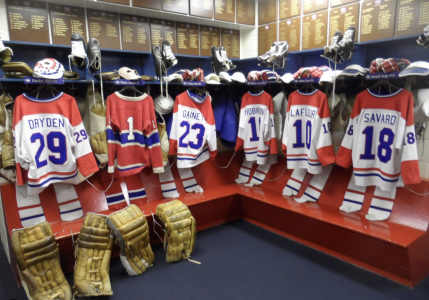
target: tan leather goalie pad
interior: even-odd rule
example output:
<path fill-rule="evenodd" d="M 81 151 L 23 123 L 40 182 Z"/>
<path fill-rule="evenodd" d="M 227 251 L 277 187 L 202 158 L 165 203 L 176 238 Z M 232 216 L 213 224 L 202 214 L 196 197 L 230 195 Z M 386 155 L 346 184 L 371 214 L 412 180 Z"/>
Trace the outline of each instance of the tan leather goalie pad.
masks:
<path fill-rule="evenodd" d="M 30 300 L 49 300 L 53 299 L 70 300 L 72 296 L 70 287 L 64 276 L 59 263 L 59 251 L 49 223 L 45 221 L 33 226 L 12 231 L 11 242 L 16 258 L 20 277 Z"/>
<path fill-rule="evenodd" d="M 165 226 L 165 238 L 167 243 L 166 248 L 166 259 L 168 263 L 182 260 L 189 260 L 191 254 L 195 246 L 196 234 L 196 222 L 187 206 L 177 199 L 169 202 L 158 205 L 156 210 L 156 214 L 160 220 L 162 220 Z"/>
<path fill-rule="evenodd" d="M 147 221 L 141 210 L 135 205 L 133 204 L 110 215 L 107 220 L 107 224 L 112 231 L 121 249 L 120 259 L 128 274 L 132 276 L 139 275 L 145 272 L 147 268 L 152 267 L 154 260 L 154 256 L 149 241 L 149 230 Z"/>
<path fill-rule="evenodd" d="M 76 267 L 75 265 L 73 294 L 79 297 L 98 296 L 113 295 L 111 287 L 109 275 L 109 271 L 111 252 L 113 241 L 111 236 L 111 232 L 106 223 L 107 216 L 93 213 L 86 213 L 80 233 L 75 245 Z"/>

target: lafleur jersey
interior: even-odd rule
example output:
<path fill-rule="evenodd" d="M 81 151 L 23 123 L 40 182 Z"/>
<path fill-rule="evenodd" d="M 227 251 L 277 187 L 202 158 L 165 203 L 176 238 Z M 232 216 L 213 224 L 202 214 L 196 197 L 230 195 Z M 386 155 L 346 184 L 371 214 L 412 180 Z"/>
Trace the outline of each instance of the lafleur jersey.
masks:
<path fill-rule="evenodd" d="M 85 178 L 98 171 L 98 167 L 91 149 L 88 136 L 85 130 L 75 99 L 67 94 L 61 93 L 50 99 L 37 99 L 25 94 L 18 96 L 15 102 L 13 117 L 13 132 L 15 148 L 15 156 L 18 185 L 23 185 L 28 181 L 28 195 L 36 195 L 49 185 L 57 182 L 77 184 L 80 180 L 78 174 L 78 169 Z"/>
<path fill-rule="evenodd" d="M 414 126 L 413 98 L 411 92 L 401 89 L 392 94 L 382 96 L 372 93 L 369 89 L 357 95 L 347 130 L 336 159 L 338 165 L 348 168 L 353 164 L 356 186 L 378 186 L 385 191 L 390 191 L 402 184 L 401 173 L 404 184 L 412 184 L 420 182 L 417 147 Z"/>
<path fill-rule="evenodd" d="M 213 160 L 217 153 L 217 143 L 215 121 L 211 103 L 211 99 L 210 95 L 206 94 L 201 97 L 187 90 L 176 97 L 173 113 L 173 118 L 170 136 L 170 142 L 169 155 L 177 155 L 177 160 L 178 168 L 186 168 L 193 167 L 205 161 L 211 157 Z"/>
<path fill-rule="evenodd" d="M 246 160 L 250 162 L 256 161 L 259 164 L 263 164 L 267 163 L 268 154 L 277 154 L 276 134 L 274 125 L 273 102 L 271 96 L 264 91 L 257 94 L 247 93 L 243 96 L 240 112 L 239 128 L 235 150 L 239 150 L 244 149 Z"/>
<path fill-rule="evenodd" d="M 129 176 L 138 173 L 147 166 L 152 166 L 154 173 L 160 173 L 164 172 L 160 142 L 153 102 L 152 98 L 146 94 L 136 97 L 128 97 L 116 92 L 107 98 L 106 119 L 107 126 L 106 131 L 108 142 L 108 172 L 113 174 L 116 160 L 116 166 L 121 176 Z"/>
<path fill-rule="evenodd" d="M 330 112 L 326 95 L 318 90 L 308 93 L 303 93 L 298 90 L 290 94 L 288 101 L 287 112 L 284 126 L 282 142 L 282 149 L 286 156 L 288 169 L 307 169 L 308 173 L 319 174 L 322 170 L 322 166 L 328 165 L 335 162 L 335 155 L 332 143 L 330 124 Z"/>

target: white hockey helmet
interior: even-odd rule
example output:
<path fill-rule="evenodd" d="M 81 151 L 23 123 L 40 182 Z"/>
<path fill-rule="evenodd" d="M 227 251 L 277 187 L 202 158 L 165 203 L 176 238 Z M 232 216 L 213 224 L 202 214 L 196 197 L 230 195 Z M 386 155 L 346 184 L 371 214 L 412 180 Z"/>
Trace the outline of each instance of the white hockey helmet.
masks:
<path fill-rule="evenodd" d="M 161 95 L 154 99 L 154 107 L 156 111 L 157 112 L 162 115 L 170 114 L 173 109 L 174 105 L 174 99 L 167 93 L 166 92 L 166 97 L 162 91 Z"/>
<path fill-rule="evenodd" d="M 56 60 L 52 58 L 45 58 L 44 60 L 38 61 L 34 69 L 33 76 L 38 78 L 57 79 L 62 78 L 65 71 L 63 65 Z"/>

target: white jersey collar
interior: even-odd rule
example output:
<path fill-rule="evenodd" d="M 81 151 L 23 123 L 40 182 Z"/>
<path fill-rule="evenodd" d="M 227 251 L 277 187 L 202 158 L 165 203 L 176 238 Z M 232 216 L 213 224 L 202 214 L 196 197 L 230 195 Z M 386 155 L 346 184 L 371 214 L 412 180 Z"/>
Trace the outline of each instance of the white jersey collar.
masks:
<path fill-rule="evenodd" d="M 39 99 L 32 97 L 25 93 L 23 93 L 23 96 L 28 99 L 35 102 L 40 102 L 42 103 L 47 102 L 51 102 L 56 100 L 60 98 L 65 93 L 61 92 L 59 94 L 51 98 L 43 99 Z"/>
<path fill-rule="evenodd" d="M 373 92 L 368 88 L 367 90 L 369 94 L 375 97 L 384 98 L 392 97 L 400 93 L 403 89 L 403 88 L 398 89 L 396 92 L 388 94 L 382 94 L 380 95 Z"/>
<path fill-rule="evenodd" d="M 137 97 L 133 97 L 125 96 L 119 93 L 120 92 L 115 92 L 115 95 L 121 99 L 129 101 L 140 101 L 146 98 L 147 96 L 147 94 L 145 93 L 140 96 Z"/>

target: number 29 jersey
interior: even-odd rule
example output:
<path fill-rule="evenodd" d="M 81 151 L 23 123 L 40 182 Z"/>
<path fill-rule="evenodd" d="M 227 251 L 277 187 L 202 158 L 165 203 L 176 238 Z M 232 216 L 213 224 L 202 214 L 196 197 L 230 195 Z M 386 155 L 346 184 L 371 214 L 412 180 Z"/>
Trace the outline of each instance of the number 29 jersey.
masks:
<path fill-rule="evenodd" d="M 80 180 L 78 176 L 78 169 L 85 178 L 98 171 L 98 167 L 91 149 L 88 136 L 84 128 L 82 121 L 75 99 L 67 94 L 61 93 L 50 99 L 36 99 L 26 94 L 18 96 L 15 101 L 13 117 L 13 130 L 17 179 L 18 185 L 24 185 L 26 180 L 28 184 L 28 195 L 36 195 L 49 185 L 56 182 L 77 184 Z"/>
<path fill-rule="evenodd" d="M 315 91 L 308 93 L 304 93 L 297 90 L 289 95 L 287 111 L 283 133 L 282 144 L 282 149 L 286 156 L 288 169 L 297 169 L 302 168 L 313 174 L 319 174 L 322 170 L 322 166 L 328 165 L 335 162 L 335 154 L 332 143 L 330 124 L 330 112 L 327 98 L 325 94 L 316 89 Z"/>
<path fill-rule="evenodd" d="M 193 167 L 201 163 L 210 158 L 214 159 L 217 153 L 217 142 L 215 122 L 213 111 L 211 104 L 211 96 L 207 94 L 199 96 L 189 91 L 185 91 L 176 97 L 173 113 L 173 118 L 170 135 L 170 142 L 169 155 L 177 155 L 177 162 L 178 168 L 186 168 Z"/>
<path fill-rule="evenodd" d="M 390 95 L 379 95 L 372 93 L 369 89 L 357 95 L 347 130 L 336 159 L 338 165 L 348 168 L 353 164 L 353 170 L 356 186 L 378 186 L 386 192 L 402 185 L 401 176 L 405 184 L 420 183 L 420 177 L 414 123 L 413 100 L 412 94 L 408 91 L 401 89 Z"/>

